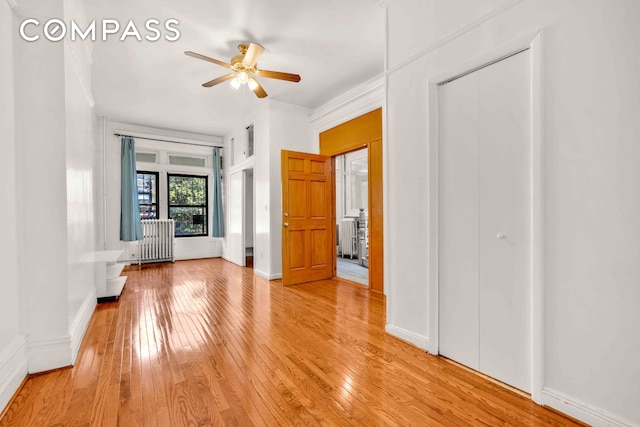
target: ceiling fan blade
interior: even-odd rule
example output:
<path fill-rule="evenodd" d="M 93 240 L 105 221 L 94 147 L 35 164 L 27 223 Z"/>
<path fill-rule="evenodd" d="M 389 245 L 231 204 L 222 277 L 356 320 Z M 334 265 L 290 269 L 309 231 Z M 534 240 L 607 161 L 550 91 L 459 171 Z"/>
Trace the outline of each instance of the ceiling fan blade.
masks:
<path fill-rule="evenodd" d="M 287 73 L 274 71 L 264 70 L 259 70 L 255 73 L 260 76 L 269 78 L 283 80 L 293 82 L 299 82 L 301 79 L 300 75 L 296 74 Z"/>
<path fill-rule="evenodd" d="M 204 60 L 222 66 L 226 68 L 230 68 L 232 66 L 229 64 L 212 58 L 190 51 L 184 51 L 185 55 Z"/>
<path fill-rule="evenodd" d="M 255 78 L 251 77 L 248 82 L 248 84 L 251 89 L 256 95 L 259 98 L 263 98 L 267 97 L 267 93 L 264 89 Z"/>
<path fill-rule="evenodd" d="M 254 43 L 250 43 L 249 47 L 247 51 L 244 56 L 243 63 L 248 67 L 253 67 L 257 62 L 263 53 L 264 49 L 261 45 Z"/>
<path fill-rule="evenodd" d="M 202 84 L 203 87 L 211 87 L 228 80 L 235 78 L 235 74 L 227 74 Z"/>

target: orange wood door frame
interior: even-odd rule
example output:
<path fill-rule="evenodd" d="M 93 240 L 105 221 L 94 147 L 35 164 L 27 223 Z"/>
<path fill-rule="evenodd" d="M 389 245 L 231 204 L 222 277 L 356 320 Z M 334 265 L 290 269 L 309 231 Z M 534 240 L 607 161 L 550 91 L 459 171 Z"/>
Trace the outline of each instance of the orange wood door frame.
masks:
<path fill-rule="evenodd" d="M 384 292 L 383 273 L 383 251 L 384 247 L 383 232 L 383 187 L 382 164 L 382 109 L 379 108 L 328 130 L 320 134 L 320 154 L 333 157 L 364 148 L 368 148 L 368 172 L 369 188 L 368 201 L 369 223 L 369 289 L 373 291 Z M 335 199 L 333 209 L 335 218 Z M 333 183 L 335 193 L 335 179 Z"/>
<path fill-rule="evenodd" d="M 283 285 L 290 285 L 331 278 L 334 274 L 336 240 L 335 233 L 335 193 L 332 167 L 333 159 L 328 156 L 282 150 L 281 155 L 282 201 L 282 227 Z"/>
<path fill-rule="evenodd" d="M 369 282 L 371 291 L 383 292 L 384 288 L 383 283 L 383 276 L 384 272 L 383 265 L 384 260 L 383 253 L 384 248 L 383 235 L 383 186 L 382 163 L 382 138 L 371 140 L 368 146 L 368 168 L 369 172 L 368 183 L 369 235 Z"/>

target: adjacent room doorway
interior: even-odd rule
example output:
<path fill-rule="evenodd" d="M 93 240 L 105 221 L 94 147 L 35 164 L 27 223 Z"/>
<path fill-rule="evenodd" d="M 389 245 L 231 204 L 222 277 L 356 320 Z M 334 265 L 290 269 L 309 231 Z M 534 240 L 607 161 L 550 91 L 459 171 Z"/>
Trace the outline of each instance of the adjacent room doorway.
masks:
<path fill-rule="evenodd" d="M 335 172 L 335 187 L 336 239 L 337 269 L 336 276 L 365 286 L 369 286 L 368 227 L 368 149 L 364 148 L 334 157 Z"/>
<path fill-rule="evenodd" d="M 255 233 L 254 185 L 254 179 L 253 168 L 235 171 L 229 175 L 229 199 L 228 213 L 229 217 L 228 240 L 228 260 L 240 266 L 253 268 L 253 252 Z"/>
<path fill-rule="evenodd" d="M 366 219 L 368 239 L 367 257 L 368 261 L 368 289 L 375 292 L 383 292 L 383 220 L 382 153 L 382 108 L 377 109 L 320 133 L 320 154 L 323 159 L 328 159 L 330 166 L 329 199 L 325 200 L 330 211 L 331 235 L 327 237 L 328 246 L 316 239 L 317 245 L 310 243 L 311 235 L 302 243 L 302 233 L 297 233 L 297 240 L 291 240 L 290 210 L 295 205 L 299 211 L 305 203 L 310 203 L 315 198 L 303 197 L 298 199 L 298 193 L 288 190 L 289 182 L 285 177 L 293 167 L 303 167 L 297 160 L 291 164 L 283 151 L 282 163 L 283 225 L 282 251 L 283 261 L 283 284 L 288 285 L 302 282 L 291 281 L 292 275 L 289 270 L 296 263 L 301 266 L 304 260 L 306 266 L 316 265 L 316 270 L 325 269 L 324 260 L 327 256 L 332 267 L 330 277 L 337 277 L 337 251 L 336 202 L 335 165 L 336 157 L 366 148 L 367 166 L 367 197 L 368 215 Z M 301 243 L 310 249 L 305 260 L 291 244 L 297 245 Z M 296 156 L 315 156 L 307 153 L 295 153 Z M 324 216 L 324 210 L 319 213 L 318 217 Z M 290 195 L 297 195 L 291 200 Z M 292 184 L 298 186 L 302 184 Z"/>

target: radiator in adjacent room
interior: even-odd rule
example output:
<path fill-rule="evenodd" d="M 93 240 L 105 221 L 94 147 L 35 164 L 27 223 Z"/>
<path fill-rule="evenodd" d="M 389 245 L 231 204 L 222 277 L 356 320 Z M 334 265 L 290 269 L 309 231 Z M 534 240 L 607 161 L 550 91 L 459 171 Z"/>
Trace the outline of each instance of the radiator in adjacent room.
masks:
<path fill-rule="evenodd" d="M 139 244 L 139 263 L 144 263 L 174 261 L 174 240 L 175 224 L 173 219 L 165 220 L 152 219 L 150 220 L 141 220 L 143 235 L 143 239 Z"/>
<path fill-rule="evenodd" d="M 343 257 L 348 256 L 351 258 L 357 257 L 357 223 L 354 218 L 343 218 L 340 223 L 340 253 Z"/>

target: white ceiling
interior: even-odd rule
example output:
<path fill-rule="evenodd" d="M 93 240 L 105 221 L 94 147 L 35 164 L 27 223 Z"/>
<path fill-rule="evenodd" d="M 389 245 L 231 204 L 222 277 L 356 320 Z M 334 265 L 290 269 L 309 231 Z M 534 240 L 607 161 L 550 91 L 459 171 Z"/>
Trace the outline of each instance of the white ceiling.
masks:
<path fill-rule="evenodd" d="M 257 42 L 266 49 L 258 64 L 259 68 L 301 74 L 301 83 L 258 78 L 271 99 L 282 101 L 314 109 L 354 86 L 383 72 L 384 50 L 384 10 L 377 5 L 377 0 L 327 0 L 323 1 L 291 0 L 84 0 L 88 20 L 97 19 L 99 29 L 102 18 L 117 19 L 123 27 L 132 18 L 142 36 L 146 35 L 145 21 L 152 18 L 164 21 L 173 17 L 179 21 L 180 38 L 177 42 L 137 40 L 133 36 L 121 42 L 118 36 L 111 36 L 107 42 L 94 42 L 93 89 L 97 114 L 113 120 L 163 128 L 218 135 L 225 135 L 243 125 L 245 115 L 266 101 L 258 99 L 245 85 L 237 92 L 226 82 L 211 88 L 203 88 L 200 84 L 227 73 L 227 69 L 208 62 L 185 56 L 183 52 L 189 50 L 227 62 L 238 53 L 238 43 Z"/>

